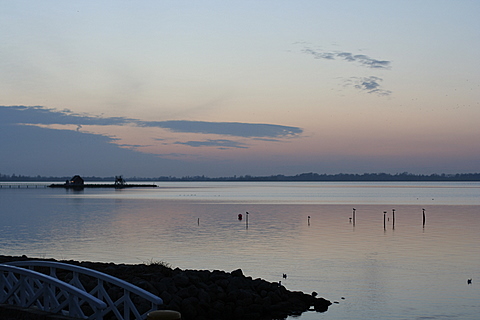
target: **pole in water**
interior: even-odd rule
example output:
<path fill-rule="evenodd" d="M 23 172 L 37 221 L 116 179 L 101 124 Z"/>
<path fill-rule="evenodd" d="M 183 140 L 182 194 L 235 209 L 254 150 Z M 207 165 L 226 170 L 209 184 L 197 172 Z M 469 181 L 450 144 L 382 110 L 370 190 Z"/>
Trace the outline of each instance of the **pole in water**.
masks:
<path fill-rule="evenodd" d="M 357 209 L 353 208 L 353 224 L 355 227 L 355 214 L 356 210 Z"/>
<path fill-rule="evenodd" d="M 248 229 L 248 220 L 249 212 L 246 212 L 246 229 Z"/>
<path fill-rule="evenodd" d="M 393 218 L 393 222 L 392 225 L 394 230 L 395 226 L 395 209 L 392 209 L 392 213 L 393 215 L 392 220 Z"/>
<path fill-rule="evenodd" d="M 308 226 L 310 226 L 310 216 L 308 216 Z"/>
<path fill-rule="evenodd" d="M 197 225 L 199 225 L 199 222 L 200 218 L 198 218 L 197 221 Z"/>
<path fill-rule="evenodd" d="M 388 212 L 384 211 L 384 229 L 386 229 L 386 213 Z"/>
<path fill-rule="evenodd" d="M 425 225 L 425 210 L 426 209 L 422 208 L 423 214 L 423 228 Z"/>

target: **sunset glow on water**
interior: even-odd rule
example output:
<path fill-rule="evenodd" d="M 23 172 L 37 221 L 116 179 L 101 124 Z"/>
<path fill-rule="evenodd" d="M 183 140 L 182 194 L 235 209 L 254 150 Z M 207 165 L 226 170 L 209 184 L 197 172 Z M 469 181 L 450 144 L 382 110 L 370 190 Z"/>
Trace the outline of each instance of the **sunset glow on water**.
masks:
<path fill-rule="evenodd" d="M 300 183 L 159 183 L 160 189 L 86 189 L 80 192 L 46 189 L 0 189 L 0 210 L 3 223 L 0 227 L 0 254 L 123 263 L 147 263 L 151 261 L 164 261 L 184 269 L 218 269 L 229 271 L 241 268 L 246 275 L 282 282 L 288 289 L 309 292 L 315 291 L 325 298 L 337 302 L 324 314 L 304 313 L 300 319 L 409 319 L 421 317 L 471 319 L 479 312 L 479 293 L 475 283 L 480 265 L 480 183 Z M 422 226 L 422 208 L 426 213 L 426 225 Z M 466 285 L 467 278 L 473 278 L 473 285 Z M 355 207 L 355 225 L 350 221 Z M 243 221 L 237 219 L 238 213 L 243 213 Z M 386 223 L 384 228 L 383 215 L 386 210 Z M 281 279 L 283 273 L 289 274 L 287 279 Z M 393 227 L 393 209 L 395 209 L 395 223 Z"/>

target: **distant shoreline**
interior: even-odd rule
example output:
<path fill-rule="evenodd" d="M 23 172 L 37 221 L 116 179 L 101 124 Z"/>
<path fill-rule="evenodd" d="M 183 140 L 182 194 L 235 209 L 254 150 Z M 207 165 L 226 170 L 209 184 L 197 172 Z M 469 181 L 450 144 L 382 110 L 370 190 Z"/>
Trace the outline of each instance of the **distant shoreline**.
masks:
<path fill-rule="evenodd" d="M 459 181 L 480 181 L 480 173 L 434 174 L 427 175 L 419 174 L 412 174 L 404 172 L 395 174 L 381 173 L 345 174 L 329 174 L 305 173 L 289 176 L 280 174 L 267 176 L 254 176 L 248 175 L 242 176 L 222 177 L 190 176 L 181 177 L 181 178 L 166 176 L 144 178 L 140 177 L 130 177 L 125 179 L 130 181 L 159 182 L 180 182 L 184 181 L 215 182 L 256 182 L 254 181 L 263 182 L 300 182 L 304 181 L 315 182 L 362 182 L 375 181 L 408 182 Z M 4 181 L 13 182 L 63 182 L 71 177 L 46 177 L 42 176 L 6 175 L 0 173 L 0 182 Z M 85 181 L 99 182 L 114 181 L 116 177 L 106 177 L 84 176 Z"/>

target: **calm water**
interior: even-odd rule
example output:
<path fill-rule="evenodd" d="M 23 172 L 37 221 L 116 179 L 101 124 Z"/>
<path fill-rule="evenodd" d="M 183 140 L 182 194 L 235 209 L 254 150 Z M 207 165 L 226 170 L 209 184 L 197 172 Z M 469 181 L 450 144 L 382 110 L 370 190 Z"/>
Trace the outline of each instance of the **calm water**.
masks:
<path fill-rule="evenodd" d="M 0 254 L 124 263 L 140 263 L 154 261 L 164 261 L 184 269 L 219 269 L 229 271 L 240 268 L 248 275 L 281 282 L 290 290 L 313 291 L 335 303 L 324 313 L 306 312 L 299 319 L 480 319 L 480 183 L 207 183 L 178 183 L 160 183 L 157 189 L 88 189 L 78 192 L 48 188 L 30 189 L 0 189 Z M 422 207 L 426 214 L 426 225 L 422 227 Z M 349 220 L 356 207 L 355 225 Z M 245 216 L 242 222 L 237 219 L 239 212 Z M 387 211 L 385 229 L 383 223 L 384 211 Z M 393 224 L 392 209 L 395 209 L 395 228 Z M 467 285 L 468 277 L 473 279 L 473 285 Z M 283 273 L 289 274 L 285 281 L 281 277 Z M 246 215 L 249 211 L 247 228 Z"/>

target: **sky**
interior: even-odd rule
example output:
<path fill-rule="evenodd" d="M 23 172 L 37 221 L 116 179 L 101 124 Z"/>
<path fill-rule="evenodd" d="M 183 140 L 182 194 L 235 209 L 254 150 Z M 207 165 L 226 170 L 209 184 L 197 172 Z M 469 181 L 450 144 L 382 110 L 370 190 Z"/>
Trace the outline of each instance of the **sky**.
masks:
<path fill-rule="evenodd" d="M 480 0 L 324 1 L 320 0 L 276 1 L 181 1 L 16 1 L 0 0 L 0 174 L 53 176 L 104 176 L 123 175 L 127 177 L 191 176 L 292 175 L 308 172 L 325 173 L 394 173 L 408 172 L 418 174 L 480 172 Z"/>

